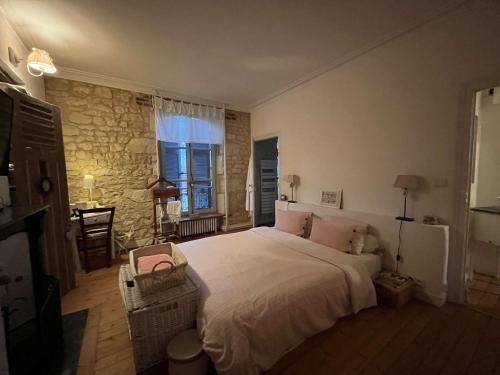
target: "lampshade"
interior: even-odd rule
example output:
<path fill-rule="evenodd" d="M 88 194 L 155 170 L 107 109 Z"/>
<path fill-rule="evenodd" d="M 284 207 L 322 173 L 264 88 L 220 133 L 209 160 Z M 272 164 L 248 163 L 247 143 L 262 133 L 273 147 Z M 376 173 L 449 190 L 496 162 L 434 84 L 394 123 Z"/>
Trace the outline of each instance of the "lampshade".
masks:
<path fill-rule="evenodd" d="M 51 74 L 56 73 L 57 69 L 53 63 L 53 61 L 48 52 L 37 48 L 32 48 L 32 52 L 28 55 L 27 62 L 27 68 L 30 74 L 37 76 L 39 76 L 45 73 Z"/>
<path fill-rule="evenodd" d="M 95 188 L 95 179 L 93 175 L 85 175 L 83 181 L 83 187 L 89 189 L 91 189 Z"/>
<path fill-rule="evenodd" d="M 294 185 L 296 185 L 298 184 L 300 180 L 298 175 L 287 175 L 284 177 L 284 181 Z"/>
<path fill-rule="evenodd" d="M 398 175 L 394 184 L 394 187 L 405 189 L 416 189 L 418 186 L 418 177 L 415 175 Z"/>

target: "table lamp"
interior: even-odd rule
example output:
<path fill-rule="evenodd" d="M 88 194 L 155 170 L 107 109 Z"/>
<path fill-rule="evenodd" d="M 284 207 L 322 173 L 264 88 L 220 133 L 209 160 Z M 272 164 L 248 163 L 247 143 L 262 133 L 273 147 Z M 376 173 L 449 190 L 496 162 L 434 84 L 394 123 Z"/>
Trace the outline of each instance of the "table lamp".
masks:
<path fill-rule="evenodd" d="M 93 175 L 85 175 L 83 181 L 83 187 L 87 189 L 89 189 L 90 202 L 94 201 L 93 200 L 92 190 L 94 189 L 96 185 L 95 183 L 95 179 Z"/>
<path fill-rule="evenodd" d="M 294 197 L 294 187 L 298 184 L 300 180 L 298 175 L 287 175 L 284 177 L 284 181 L 289 183 L 289 185 L 291 189 L 291 193 L 292 199 L 288 201 L 295 204 L 296 202 L 293 197 Z"/>
<path fill-rule="evenodd" d="M 403 189 L 404 201 L 404 212 L 403 216 L 396 217 L 396 220 L 405 221 L 414 221 L 414 218 L 406 217 L 407 202 L 408 190 L 412 190 L 418 188 L 418 177 L 414 175 L 398 175 L 394 184 L 394 188 L 395 187 Z"/>

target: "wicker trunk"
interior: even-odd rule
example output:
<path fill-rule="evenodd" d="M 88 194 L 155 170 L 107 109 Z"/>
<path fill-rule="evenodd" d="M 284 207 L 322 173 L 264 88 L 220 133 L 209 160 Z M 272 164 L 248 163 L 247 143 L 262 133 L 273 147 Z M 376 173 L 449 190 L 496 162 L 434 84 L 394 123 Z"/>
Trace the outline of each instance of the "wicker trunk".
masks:
<path fill-rule="evenodd" d="M 184 283 L 187 263 L 187 259 L 174 243 L 170 243 L 152 245 L 143 247 L 130 251 L 129 255 L 130 267 L 130 272 L 143 295 L 161 292 L 165 289 L 173 287 Z M 169 255 L 174 259 L 175 265 L 170 268 L 158 270 L 153 269 L 151 272 L 143 273 L 138 273 L 138 259 L 142 256 L 157 255 L 159 254 L 165 254 Z"/>
<path fill-rule="evenodd" d="M 166 359 L 166 350 L 168 342 L 177 334 L 186 329 L 193 328 L 195 324 L 199 295 L 198 287 L 187 277 L 185 283 L 154 294 L 144 295 L 133 281 L 129 265 L 125 265 L 120 268 L 119 285 L 127 316 L 131 341 L 132 341 L 136 371 L 140 372 Z"/>

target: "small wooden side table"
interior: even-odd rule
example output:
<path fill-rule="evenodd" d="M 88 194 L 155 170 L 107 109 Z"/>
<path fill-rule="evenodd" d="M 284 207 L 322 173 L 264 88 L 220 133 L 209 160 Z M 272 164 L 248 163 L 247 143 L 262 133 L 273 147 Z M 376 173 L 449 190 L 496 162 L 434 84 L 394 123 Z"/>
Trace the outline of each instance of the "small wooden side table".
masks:
<path fill-rule="evenodd" d="M 398 309 L 404 306 L 407 302 L 411 300 L 414 282 L 410 277 L 404 276 L 391 272 L 382 272 L 373 280 L 376 291 L 378 302 L 389 307 L 398 308 Z"/>

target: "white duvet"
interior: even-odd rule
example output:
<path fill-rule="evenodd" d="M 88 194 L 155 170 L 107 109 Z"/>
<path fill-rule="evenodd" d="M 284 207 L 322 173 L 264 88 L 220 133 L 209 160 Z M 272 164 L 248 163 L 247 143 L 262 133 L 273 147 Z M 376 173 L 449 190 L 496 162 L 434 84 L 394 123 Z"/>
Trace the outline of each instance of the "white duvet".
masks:
<path fill-rule="evenodd" d="M 198 328 L 204 349 L 213 361 L 219 374 L 257 374 L 272 367 L 277 360 L 310 336 L 331 327 L 339 317 L 346 316 L 376 304 L 375 291 L 368 272 L 355 256 L 340 252 L 299 237 L 266 227 L 261 227 L 238 233 L 207 238 L 178 245 L 188 260 L 188 274 L 200 287 L 202 297 L 198 315 Z"/>

